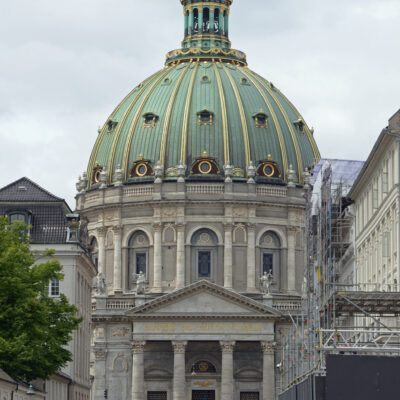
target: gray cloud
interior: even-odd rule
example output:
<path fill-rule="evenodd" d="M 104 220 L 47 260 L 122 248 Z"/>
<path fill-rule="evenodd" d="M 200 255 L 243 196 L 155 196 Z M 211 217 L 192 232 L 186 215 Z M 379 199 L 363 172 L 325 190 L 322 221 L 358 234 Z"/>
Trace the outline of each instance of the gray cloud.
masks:
<path fill-rule="evenodd" d="M 65 197 L 72 207 L 76 179 L 87 164 L 97 133 L 97 126 L 102 124 L 118 103 L 134 86 L 163 66 L 165 52 L 180 46 L 183 28 L 181 6 L 178 0 L 154 0 L 150 1 L 128 0 L 71 0 L 67 2 L 48 0 L 15 0 L 0 3 L 1 21 L 0 32 L 0 187 L 25 174 L 59 196 Z M 317 141 L 323 157 L 365 159 L 381 129 L 387 124 L 387 120 L 399 107 L 400 82 L 398 76 L 400 57 L 398 50 L 400 3 L 396 0 L 340 0 L 333 2 L 325 0 L 235 0 L 231 15 L 231 38 L 233 47 L 247 52 L 250 67 L 271 81 L 284 92 L 300 111 L 309 124 L 315 126 Z"/>

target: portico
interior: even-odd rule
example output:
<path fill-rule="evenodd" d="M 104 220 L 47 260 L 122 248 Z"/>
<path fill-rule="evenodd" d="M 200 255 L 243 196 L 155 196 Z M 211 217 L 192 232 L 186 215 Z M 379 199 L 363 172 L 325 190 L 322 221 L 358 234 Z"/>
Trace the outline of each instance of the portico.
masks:
<path fill-rule="evenodd" d="M 236 400 L 257 399 L 274 400 L 274 323 L 281 315 L 277 311 L 238 294 L 206 281 L 202 281 L 129 311 L 127 315 L 132 321 L 132 400 L 172 399 L 176 400 L 197 399 Z M 159 365 L 165 366 L 160 370 Z"/>

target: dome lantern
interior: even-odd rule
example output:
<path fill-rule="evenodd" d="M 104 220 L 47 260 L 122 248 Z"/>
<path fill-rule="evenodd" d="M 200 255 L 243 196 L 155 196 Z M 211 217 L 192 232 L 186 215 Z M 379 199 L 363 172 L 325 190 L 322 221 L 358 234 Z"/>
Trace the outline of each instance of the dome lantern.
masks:
<path fill-rule="evenodd" d="M 246 65 L 246 56 L 243 52 L 231 49 L 231 43 L 229 40 L 229 17 L 232 0 L 220 0 L 216 1 L 202 0 L 180 0 L 183 6 L 184 22 L 184 38 L 181 49 L 171 51 L 167 55 L 167 65 L 178 62 L 182 62 L 190 60 L 228 61 L 236 63 L 240 65 Z"/>

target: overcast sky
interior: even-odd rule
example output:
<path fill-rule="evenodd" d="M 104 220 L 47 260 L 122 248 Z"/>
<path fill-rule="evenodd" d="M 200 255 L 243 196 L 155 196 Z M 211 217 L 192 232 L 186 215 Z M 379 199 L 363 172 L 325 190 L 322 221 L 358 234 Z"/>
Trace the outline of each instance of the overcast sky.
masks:
<path fill-rule="evenodd" d="M 183 19 L 180 1 L 173 0 L 0 0 L 0 120 L 0 188 L 22 176 L 27 176 L 58 196 L 64 197 L 74 209 L 75 182 L 87 165 L 97 134 L 97 126 L 102 125 L 122 98 L 136 85 L 163 66 L 166 52 L 179 47 L 183 34 Z M 297 107 L 309 125 L 315 127 L 315 136 L 323 157 L 363 160 L 367 157 L 378 135 L 389 119 L 400 107 L 400 0 L 235 0 L 231 10 L 230 37 L 233 47 L 247 53 L 249 67 L 274 83 Z"/>

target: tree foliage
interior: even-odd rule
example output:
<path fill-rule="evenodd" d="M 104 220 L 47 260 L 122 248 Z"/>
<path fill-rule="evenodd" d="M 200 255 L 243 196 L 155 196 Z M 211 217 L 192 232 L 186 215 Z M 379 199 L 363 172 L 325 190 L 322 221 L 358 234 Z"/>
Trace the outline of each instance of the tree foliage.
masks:
<path fill-rule="evenodd" d="M 82 319 L 77 317 L 77 308 L 69 303 L 66 297 L 62 295 L 58 298 L 48 297 L 48 286 L 51 279 L 63 279 L 62 267 L 58 260 L 53 258 L 54 251 L 48 250 L 41 254 L 32 254 L 30 247 L 27 226 L 20 222 L 9 224 L 7 219 L 0 217 L 0 368 L 7 372 L 12 377 L 30 381 L 37 378 L 45 379 L 72 360 L 72 355 L 65 347 L 70 341 L 73 330 L 77 329 Z M 43 263 L 39 263 L 40 257 L 44 257 Z"/>

